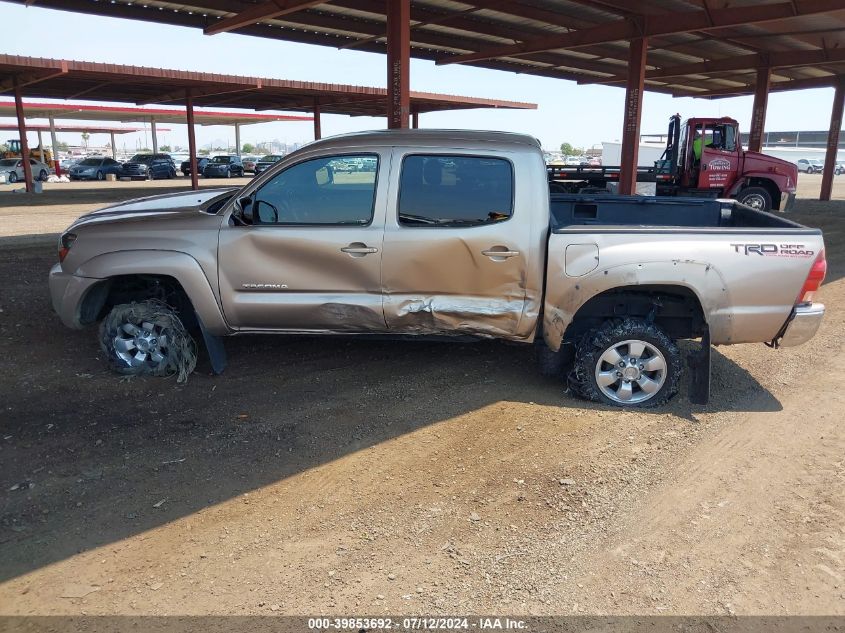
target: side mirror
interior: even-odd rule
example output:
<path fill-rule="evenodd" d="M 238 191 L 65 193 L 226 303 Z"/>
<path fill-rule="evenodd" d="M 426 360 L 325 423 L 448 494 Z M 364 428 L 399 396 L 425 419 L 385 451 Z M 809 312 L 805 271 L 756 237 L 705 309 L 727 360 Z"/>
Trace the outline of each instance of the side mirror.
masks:
<path fill-rule="evenodd" d="M 234 214 L 243 224 L 252 225 L 254 222 L 253 201 L 252 197 L 247 196 L 237 199 L 234 206 Z"/>

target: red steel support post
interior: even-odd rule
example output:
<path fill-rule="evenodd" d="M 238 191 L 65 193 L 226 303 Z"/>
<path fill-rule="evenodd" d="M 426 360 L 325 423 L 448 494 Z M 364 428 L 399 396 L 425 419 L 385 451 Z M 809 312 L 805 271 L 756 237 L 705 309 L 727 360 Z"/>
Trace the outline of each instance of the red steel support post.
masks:
<path fill-rule="evenodd" d="M 409 79 L 410 65 L 410 0 L 385 0 L 387 9 L 387 64 L 388 128 L 409 128 L 410 103 L 410 83 Z"/>
<path fill-rule="evenodd" d="M 192 90 L 189 87 L 186 91 L 186 107 L 189 151 L 190 155 L 189 158 L 191 166 L 191 184 L 193 191 L 198 189 L 198 171 L 197 152 L 195 134 L 195 127 Z"/>
<path fill-rule="evenodd" d="M 413 129 L 418 129 L 419 127 L 419 112 L 413 112 L 412 117 L 412 125 Z"/>
<path fill-rule="evenodd" d="M 771 69 L 769 68 L 759 68 L 757 72 L 756 85 L 752 110 L 751 124 L 748 147 L 748 151 L 760 152 L 761 148 L 764 131 L 767 107 Z"/>
<path fill-rule="evenodd" d="M 820 200 L 828 202 L 831 198 L 831 193 L 835 166 L 838 150 L 840 131 L 842 125 L 843 109 L 845 105 L 845 80 L 841 79 L 836 85 L 832 110 L 829 132 L 827 142 L 827 147 L 821 187 Z"/>
<path fill-rule="evenodd" d="M 314 140 L 318 140 L 321 139 L 321 112 L 320 108 L 319 99 L 315 97 L 314 101 L 313 114 L 314 136 Z"/>
<path fill-rule="evenodd" d="M 22 102 L 22 97 L 18 78 L 14 77 L 13 82 L 17 121 L 20 138 L 22 164 L 24 171 L 24 176 L 26 191 L 31 193 L 33 190 L 33 178 L 31 166 L 29 162 L 29 151 L 24 113 Z"/>
<path fill-rule="evenodd" d="M 647 37 L 635 39 L 630 41 L 628 72 L 621 152 L 621 166 L 619 180 L 619 194 L 630 195 L 636 192 L 638 153 L 645 72 L 648 44 Z"/>

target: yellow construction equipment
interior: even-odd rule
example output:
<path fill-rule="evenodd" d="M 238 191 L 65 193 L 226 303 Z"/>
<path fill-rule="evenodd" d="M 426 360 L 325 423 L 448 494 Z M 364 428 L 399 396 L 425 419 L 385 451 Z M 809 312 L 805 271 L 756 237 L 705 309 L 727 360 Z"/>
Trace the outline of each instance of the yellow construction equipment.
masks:
<path fill-rule="evenodd" d="M 29 157 L 49 165 L 52 165 L 52 154 L 50 150 L 46 150 L 39 146 L 29 150 Z M 19 139 L 9 139 L 6 143 L 8 149 L 3 152 L 3 158 L 16 158 L 21 157 L 21 144 Z"/>

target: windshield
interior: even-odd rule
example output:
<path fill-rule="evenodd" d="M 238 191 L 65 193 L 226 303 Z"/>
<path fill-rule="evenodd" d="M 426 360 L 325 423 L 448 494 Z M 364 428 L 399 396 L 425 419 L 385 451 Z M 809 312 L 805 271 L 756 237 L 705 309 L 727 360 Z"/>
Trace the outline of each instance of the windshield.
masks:
<path fill-rule="evenodd" d="M 16 165 L 18 161 L 18 159 L 3 159 L 5 160 L 0 160 L 0 166 L 7 167 L 11 167 Z"/>
<path fill-rule="evenodd" d="M 144 154 L 134 155 L 128 162 L 139 163 L 148 163 L 152 161 L 153 157 L 152 155 Z"/>
<path fill-rule="evenodd" d="M 276 162 L 280 160 L 281 160 L 282 156 L 278 155 L 267 155 L 267 156 L 262 157 L 261 162 Z"/>
<path fill-rule="evenodd" d="M 218 164 L 226 164 L 230 162 L 231 158 L 227 156 L 217 156 L 213 158 L 212 158 L 210 162 Z"/>
<path fill-rule="evenodd" d="M 98 166 L 102 163 L 101 162 L 102 159 L 97 159 L 92 158 L 88 159 L 85 159 L 78 163 L 81 166 Z"/>

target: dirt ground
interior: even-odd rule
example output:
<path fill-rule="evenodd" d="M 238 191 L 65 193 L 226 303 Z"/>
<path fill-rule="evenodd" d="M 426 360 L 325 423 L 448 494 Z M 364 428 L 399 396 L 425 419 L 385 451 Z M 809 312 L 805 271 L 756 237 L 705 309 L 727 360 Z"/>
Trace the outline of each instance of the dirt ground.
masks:
<path fill-rule="evenodd" d="M 223 376 L 211 377 L 205 357 L 186 385 L 163 379 L 122 379 L 104 369 L 93 331 L 74 332 L 62 327 L 50 309 L 45 274 L 55 259 L 54 246 L 0 240 L 0 614 L 368 614 L 393 613 L 606 614 L 845 614 L 845 394 L 838 381 L 845 338 L 845 204 L 800 200 L 795 219 L 825 229 L 830 272 L 821 296 L 829 310 L 819 335 L 804 347 L 776 351 L 758 344 L 721 348 L 714 355 L 712 401 L 707 407 L 691 406 L 683 396 L 656 410 L 627 412 L 570 399 L 557 381 L 538 376 L 530 349 L 496 343 L 461 344 L 251 336 L 227 341 L 230 365 Z M 78 209 L 57 203 L 30 209 L 21 232 L 2 209 L 6 236 L 61 229 Z"/>

